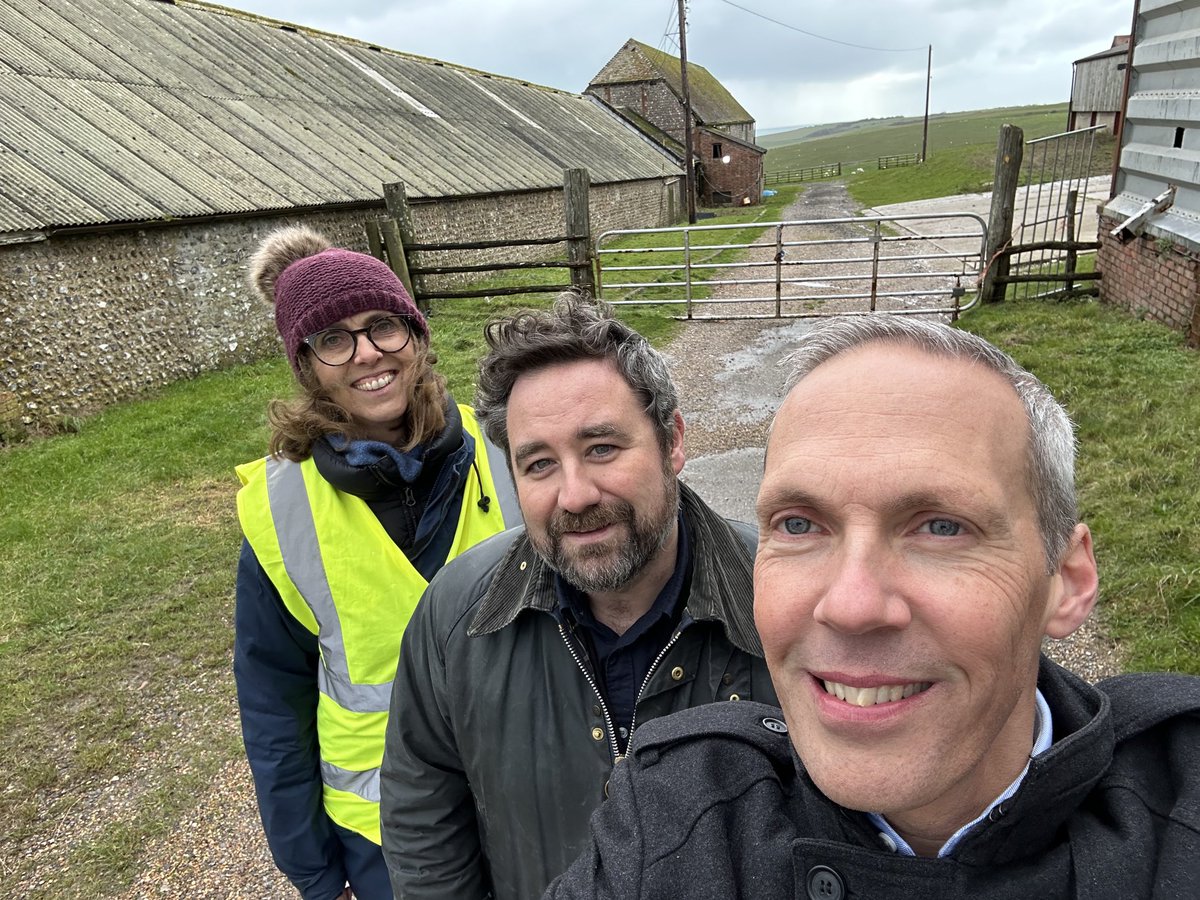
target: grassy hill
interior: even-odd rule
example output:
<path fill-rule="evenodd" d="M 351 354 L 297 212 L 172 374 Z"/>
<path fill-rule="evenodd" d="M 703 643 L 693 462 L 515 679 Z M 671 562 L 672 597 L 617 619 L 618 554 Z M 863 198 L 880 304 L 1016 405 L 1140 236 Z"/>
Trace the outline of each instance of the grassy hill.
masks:
<path fill-rule="evenodd" d="M 767 173 L 840 162 L 843 168 L 869 164 L 873 167 L 879 156 L 921 153 L 923 124 L 922 117 L 897 117 L 804 127 L 761 137 L 758 142 L 769 149 L 764 162 Z M 1009 107 L 932 115 L 929 120 L 927 159 L 933 160 L 943 150 L 984 144 L 994 149 L 998 130 L 1002 124 L 1013 124 L 1023 128 L 1026 140 L 1066 131 L 1068 104 Z"/>
<path fill-rule="evenodd" d="M 839 163 L 852 195 L 863 207 L 990 190 L 994 173 L 997 138 L 1001 125 L 1012 124 L 1021 127 L 1026 141 L 1060 133 L 1066 129 L 1067 103 L 999 108 L 942 114 L 930 117 L 926 163 L 920 166 L 878 170 L 878 157 L 921 152 L 923 124 L 922 117 L 898 117 L 810 126 L 764 136 L 758 141 L 769 148 L 763 167 L 768 174 Z M 1105 178 L 1111 171 L 1116 139 L 1107 132 L 1099 132 L 1091 159 L 1091 177 Z"/>

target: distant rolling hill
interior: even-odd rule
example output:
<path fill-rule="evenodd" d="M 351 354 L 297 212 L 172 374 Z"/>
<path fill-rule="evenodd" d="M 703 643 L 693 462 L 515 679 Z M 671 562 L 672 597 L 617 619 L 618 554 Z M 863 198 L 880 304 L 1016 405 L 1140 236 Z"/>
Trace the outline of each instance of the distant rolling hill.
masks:
<path fill-rule="evenodd" d="M 813 139 L 850 133 L 899 124 L 921 122 L 922 118 L 898 117 L 864 119 L 854 121 L 801 126 L 758 136 L 757 142 L 761 147 L 774 148 Z"/>
<path fill-rule="evenodd" d="M 851 164 L 874 163 L 878 157 L 922 152 L 923 117 L 881 118 L 808 126 L 761 136 L 757 142 L 769 150 L 765 158 L 765 168 L 768 173 L 839 162 L 845 166 Z M 931 158 L 942 149 L 983 144 L 994 145 L 1001 125 L 1012 124 L 1022 127 L 1026 140 L 1066 131 L 1067 103 L 978 110 L 930 115 L 927 156 Z"/>

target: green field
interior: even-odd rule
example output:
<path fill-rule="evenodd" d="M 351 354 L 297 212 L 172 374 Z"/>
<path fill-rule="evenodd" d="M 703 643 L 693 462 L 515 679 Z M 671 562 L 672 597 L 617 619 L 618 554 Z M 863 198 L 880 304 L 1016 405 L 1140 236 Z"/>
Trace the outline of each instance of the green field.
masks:
<path fill-rule="evenodd" d="M 1063 132 L 1066 122 L 1067 104 L 1015 107 L 945 114 L 930 118 L 928 151 L 924 164 L 883 169 L 877 167 L 879 157 L 921 152 L 922 120 L 916 117 L 860 121 L 792 130 L 762 137 L 760 143 L 771 148 L 765 158 L 765 172 L 776 173 L 840 162 L 844 179 L 853 198 L 864 208 L 936 197 L 990 191 L 994 177 L 996 148 L 1001 125 L 1010 124 L 1021 127 L 1025 142 Z M 1097 134 L 1086 168 L 1092 178 L 1107 179 L 1111 175 L 1116 139 L 1105 130 Z M 1081 150 L 1086 144 L 1081 140 L 1072 144 L 1072 150 Z"/>
<path fill-rule="evenodd" d="M 870 120 L 791 130 L 761 137 L 758 142 L 769 149 L 763 164 L 767 173 L 840 162 L 844 174 L 856 167 L 875 167 L 878 157 L 922 152 L 923 121 L 919 116 Z M 938 114 L 930 117 L 926 159 L 933 160 L 943 151 L 984 144 L 994 150 L 999 129 L 1002 124 L 1013 124 L 1023 128 L 1026 140 L 1064 132 L 1067 126 L 1067 103 L 1059 104 L 1002 108 Z"/>

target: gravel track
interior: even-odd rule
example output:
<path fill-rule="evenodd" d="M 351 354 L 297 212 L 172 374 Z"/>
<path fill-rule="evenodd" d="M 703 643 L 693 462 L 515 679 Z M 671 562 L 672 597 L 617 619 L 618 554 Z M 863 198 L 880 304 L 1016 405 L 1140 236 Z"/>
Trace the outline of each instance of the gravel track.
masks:
<path fill-rule="evenodd" d="M 770 363 L 783 355 L 796 334 L 808 327 L 804 319 L 785 322 L 760 319 L 748 321 L 709 321 L 686 323 L 666 351 L 679 388 L 687 424 L 685 443 L 689 460 L 683 477 L 707 496 L 724 496 L 731 509 L 748 510 L 761 468 L 761 452 L 771 414 L 782 393 L 782 370 Z M 142 848 L 142 864 L 133 887 L 120 895 L 121 900 L 164 898 L 171 900 L 223 900 L 233 895 L 250 898 L 284 898 L 298 896 L 273 865 L 262 834 L 248 768 L 242 758 L 226 764 L 212 784 L 169 833 Z M 55 868 L 65 865 L 71 845 L 114 817 L 136 814 L 135 805 L 118 801 L 123 792 L 135 795 L 145 791 L 129 785 L 154 783 L 163 769 L 180 765 L 187 758 L 188 728 L 180 727 L 177 748 L 168 757 L 158 754 L 138 756 L 133 772 L 114 783 L 93 786 L 85 802 L 75 803 L 48 832 L 20 850 L 37 854 L 39 872 L 15 885 L 17 896 L 36 892 Z M 1071 639 L 1048 646 L 1050 655 L 1091 681 L 1121 671 L 1121 654 L 1093 622 Z M 851 201 L 840 182 L 811 185 L 784 214 L 785 219 L 835 218 L 850 215 Z M 193 687 L 219 695 L 226 718 L 220 724 L 221 733 L 237 734 L 237 720 L 230 675 Z M 745 287 L 729 286 L 717 291 L 717 297 L 751 296 Z M 749 251 L 758 258 L 773 259 L 773 248 Z M 697 304 L 697 315 L 722 311 L 711 305 Z M 738 306 L 738 312 L 770 312 L 769 303 L 750 309 Z"/>

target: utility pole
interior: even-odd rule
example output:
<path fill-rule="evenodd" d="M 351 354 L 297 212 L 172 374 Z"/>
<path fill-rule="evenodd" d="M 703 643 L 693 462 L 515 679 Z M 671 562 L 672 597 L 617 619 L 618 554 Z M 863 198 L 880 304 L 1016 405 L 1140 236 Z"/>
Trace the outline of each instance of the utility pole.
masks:
<path fill-rule="evenodd" d="M 686 45 L 686 21 L 685 0 L 678 0 L 679 39 L 681 66 L 681 78 L 684 108 L 685 178 L 685 191 L 687 195 L 688 224 L 696 224 L 694 161 L 693 157 L 692 112 L 690 99 Z"/>
<path fill-rule="evenodd" d="M 927 85 L 925 101 L 921 162 L 924 163 L 927 157 L 927 150 L 928 128 L 931 74 L 932 45 L 928 45 L 927 70 Z"/>

